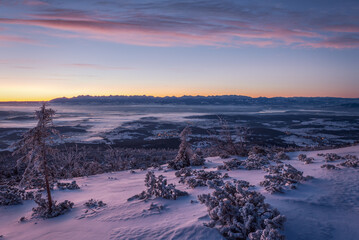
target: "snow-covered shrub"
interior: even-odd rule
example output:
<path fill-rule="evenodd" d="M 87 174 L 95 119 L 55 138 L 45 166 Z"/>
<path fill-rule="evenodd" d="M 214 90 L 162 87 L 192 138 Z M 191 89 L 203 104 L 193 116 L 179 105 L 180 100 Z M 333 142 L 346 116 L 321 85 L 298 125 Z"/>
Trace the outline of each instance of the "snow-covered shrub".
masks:
<path fill-rule="evenodd" d="M 181 171 L 181 170 L 176 172 L 176 176 L 180 178 L 179 183 L 182 183 L 187 185 L 192 188 L 194 188 L 202 186 L 207 186 L 207 182 L 208 180 L 212 180 L 215 185 L 220 186 L 224 184 L 223 180 L 221 179 L 227 178 L 229 177 L 227 173 L 226 174 L 222 176 L 222 173 L 214 171 L 194 170 L 189 171 L 187 167 L 185 171 Z"/>
<path fill-rule="evenodd" d="M 3 205 L 14 205 L 21 204 L 22 202 L 22 200 L 29 200 L 34 199 L 34 195 L 33 192 L 30 191 L 30 192 L 20 189 L 16 187 L 5 185 L 0 185 L 0 206 Z"/>
<path fill-rule="evenodd" d="M 359 160 L 357 156 L 355 155 L 348 154 L 343 157 L 343 158 L 347 160 Z"/>
<path fill-rule="evenodd" d="M 255 170 L 260 169 L 264 166 L 269 164 L 270 163 L 267 157 L 256 154 L 250 154 L 246 160 L 242 162 L 242 165 L 245 169 L 250 170 Z"/>
<path fill-rule="evenodd" d="M 150 171 L 146 174 L 145 181 L 145 185 L 148 189 L 128 199 L 128 201 L 130 201 L 134 199 L 142 199 L 146 200 L 152 197 L 161 197 L 166 199 L 175 200 L 179 197 L 188 195 L 188 193 L 183 191 L 181 191 L 175 188 L 175 185 L 171 184 L 167 184 L 167 181 L 163 175 L 159 175 L 157 178 L 152 171 Z"/>
<path fill-rule="evenodd" d="M 285 218 L 277 209 L 273 209 L 270 205 L 264 202 L 264 196 L 257 192 L 248 189 L 249 184 L 245 185 L 240 181 L 226 182 L 224 186 L 217 186 L 210 181 L 208 181 L 209 187 L 215 190 L 210 194 L 203 194 L 198 196 L 199 201 L 207 207 L 208 213 L 211 220 L 207 225 L 208 227 L 217 228 L 222 235 L 228 239 L 235 240 L 262 240 L 267 239 L 280 240 L 285 238 L 278 232 L 283 226 Z M 268 238 L 267 236 L 271 236 L 273 238 Z"/>
<path fill-rule="evenodd" d="M 309 157 L 304 160 L 304 164 L 310 164 L 314 162 L 314 158 L 310 157 Z"/>
<path fill-rule="evenodd" d="M 199 187 L 206 186 L 206 183 L 202 180 L 197 179 L 194 177 L 189 177 L 187 178 L 181 177 L 179 181 L 179 183 L 182 183 L 188 185 L 190 188 L 194 188 Z M 223 184 L 223 181 L 222 182 Z"/>
<path fill-rule="evenodd" d="M 32 215 L 36 217 L 49 218 L 58 217 L 56 216 L 62 215 L 69 211 L 73 208 L 74 203 L 70 201 L 66 200 L 65 201 L 58 204 L 57 203 L 56 201 L 53 201 L 51 205 L 51 209 L 47 201 L 43 198 L 41 194 L 37 194 L 34 199 L 38 207 L 36 207 L 32 209 L 33 213 Z"/>
<path fill-rule="evenodd" d="M 232 159 L 228 161 L 224 161 L 223 164 L 218 166 L 218 170 L 228 170 L 228 171 L 232 170 L 243 169 L 252 170 L 256 170 L 260 169 L 264 166 L 270 164 L 269 160 L 267 157 L 258 155 L 252 153 L 252 154 L 248 156 L 248 158 L 244 160 Z"/>
<path fill-rule="evenodd" d="M 180 134 L 181 143 L 179 149 L 179 150 L 175 159 L 168 162 L 168 167 L 173 169 L 178 170 L 185 167 L 191 166 L 191 159 L 193 155 L 193 152 L 187 139 L 188 136 L 191 132 L 189 127 L 185 127 L 181 133 Z"/>
<path fill-rule="evenodd" d="M 324 157 L 326 162 L 331 162 L 342 159 L 343 158 L 335 153 L 330 153 L 322 154 L 324 153 L 320 153 L 316 155 Z"/>
<path fill-rule="evenodd" d="M 279 152 L 274 155 L 274 159 L 279 160 L 290 160 L 290 157 L 282 151 Z"/>
<path fill-rule="evenodd" d="M 320 167 L 323 168 L 330 170 L 341 169 L 335 166 L 336 165 L 329 164 L 325 164 Z"/>
<path fill-rule="evenodd" d="M 278 192 L 282 192 L 286 189 L 295 189 L 298 182 L 305 181 L 312 178 L 313 177 L 308 176 L 304 177 L 303 172 L 299 171 L 291 165 L 289 164 L 278 164 L 280 165 L 264 167 L 263 170 L 267 171 L 270 174 L 264 176 L 265 180 L 261 182 L 260 183 L 261 186 L 265 187 L 266 190 L 271 193 Z"/>
<path fill-rule="evenodd" d="M 193 176 L 193 170 L 189 167 L 185 167 L 187 168 L 183 168 L 175 172 L 175 176 L 178 177 L 184 177 Z"/>
<path fill-rule="evenodd" d="M 242 161 L 234 158 L 228 161 L 224 161 L 223 164 L 224 165 L 220 165 L 216 168 L 219 170 L 227 170 L 227 171 L 240 169 L 242 165 Z"/>
<path fill-rule="evenodd" d="M 88 201 L 84 203 L 84 207 L 85 206 L 88 208 L 92 209 L 96 209 L 101 208 L 106 206 L 107 204 L 100 200 L 91 199 L 89 200 Z"/>
<path fill-rule="evenodd" d="M 56 149 L 51 160 L 55 166 L 54 171 L 55 177 L 61 179 L 68 179 L 76 177 L 86 176 L 108 172 L 135 169 L 146 169 L 150 167 L 157 167 L 163 164 L 167 163 L 167 159 L 173 159 L 176 155 L 177 152 L 171 149 L 150 149 L 138 148 L 134 149 L 128 148 L 114 148 L 110 147 L 104 150 L 100 147 L 90 146 L 85 146 L 79 147 L 76 145 L 68 147 Z"/>
<path fill-rule="evenodd" d="M 72 181 L 71 183 L 61 183 L 59 182 L 58 181 L 57 186 L 60 190 L 64 190 L 68 189 L 69 190 L 74 190 L 79 189 L 81 188 L 77 185 L 76 181 Z"/>
<path fill-rule="evenodd" d="M 198 150 L 191 156 L 190 161 L 190 165 L 193 166 L 200 166 L 204 165 L 205 161 L 205 158 L 204 160 L 203 155 L 201 151 Z"/>
<path fill-rule="evenodd" d="M 156 211 L 160 212 L 165 209 L 165 206 L 163 205 L 158 205 L 154 203 L 151 203 L 149 209 L 146 211 Z"/>
<path fill-rule="evenodd" d="M 263 155 L 261 156 L 266 156 L 268 153 L 266 149 L 260 146 L 256 145 L 252 147 L 248 154 L 248 155 L 252 154 Z"/>
<path fill-rule="evenodd" d="M 308 164 L 313 163 L 314 159 L 315 158 L 310 157 L 306 157 L 308 156 L 304 154 L 299 154 L 298 156 L 298 160 L 304 162 L 304 164 Z"/>
<path fill-rule="evenodd" d="M 336 165 L 347 167 L 355 168 L 359 167 L 359 161 L 358 159 L 354 160 L 356 159 L 351 159 L 347 160 L 341 163 L 340 163 Z"/>
<path fill-rule="evenodd" d="M 300 161 L 304 161 L 307 157 L 307 155 L 303 154 L 299 154 L 298 157 L 299 162 Z"/>
<path fill-rule="evenodd" d="M 21 204 L 22 202 L 21 193 L 19 189 L 12 187 L 4 185 L 0 186 L 0 205 L 14 205 Z"/>

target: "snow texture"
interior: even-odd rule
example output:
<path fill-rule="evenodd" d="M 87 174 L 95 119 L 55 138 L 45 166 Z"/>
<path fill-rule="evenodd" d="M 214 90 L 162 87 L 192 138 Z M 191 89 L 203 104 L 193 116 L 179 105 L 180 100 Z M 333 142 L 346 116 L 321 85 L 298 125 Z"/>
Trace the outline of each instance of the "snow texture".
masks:
<path fill-rule="evenodd" d="M 81 186 L 81 190 L 73 191 L 63 191 L 56 188 L 51 191 L 54 196 L 60 203 L 68 199 L 75 203 L 72 210 L 63 215 L 51 219 L 31 218 L 32 208 L 38 205 L 32 200 L 23 200 L 22 204 L 10 206 L 0 206 L 0 234 L 5 239 L 12 239 L 16 240 L 29 239 L 45 240 L 50 239 L 67 239 L 71 240 L 88 239 L 108 239 L 115 240 L 155 239 L 164 240 L 168 239 L 221 240 L 225 239 L 216 228 L 208 228 L 203 225 L 211 220 L 205 205 L 198 202 L 197 195 L 212 194 L 213 190 L 206 187 L 188 188 L 184 185 L 178 183 L 178 190 L 187 191 L 189 196 L 178 198 L 174 201 L 158 197 L 149 201 L 127 201 L 128 198 L 144 189 L 143 184 L 147 171 L 136 170 L 134 174 L 129 171 L 110 172 L 86 177 L 77 177 L 68 181 L 74 180 Z M 359 145 L 345 148 L 316 151 L 286 153 L 290 158 L 290 164 L 305 175 L 315 176 L 314 180 L 302 182 L 296 191 L 287 191 L 283 194 L 270 194 L 259 184 L 267 173 L 262 170 L 251 170 L 241 169 L 229 171 L 218 171 L 223 174 L 227 172 L 230 178 L 222 180 L 225 182 L 240 179 L 249 183 L 242 182 L 242 189 L 249 189 L 265 196 L 265 201 L 287 218 L 284 229 L 279 232 L 289 239 L 342 240 L 359 239 L 359 222 L 358 218 L 359 210 L 359 168 L 345 167 L 339 166 L 341 171 L 329 171 L 320 167 L 326 162 L 324 158 L 316 154 L 335 153 L 340 156 L 350 155 L 359 156 Z M 162 165 L 164 170 L 153 169 L 155 176 L 163 175 L 169 184 L 178 182 L 179 178 L 175 176 L 175 171 L 167 171 L 166 166 Z M 206 161 L 206 171 L 217 171 L 217 167 L 223 164 L 223 159 L 216 157 L 208 157 Z M 107 206 L 93 211 L 84 205 L 91 198 L 105 202 Z M 316 159 L 312 164 L 305 164 L 297 159 L 300 153 Z M 252 234 L 252 238 L 261 236 L 267 240 L 270 234 L 273 238 L 274 232 L 265 229 L 259 234 Z M 336 160 L 335 165 L 345 162 L 346 159 Z M 191 167 L 192 170 L 198 170 L 198 167 Z M 24 221 L 18 222 L 22 216 Z"/>

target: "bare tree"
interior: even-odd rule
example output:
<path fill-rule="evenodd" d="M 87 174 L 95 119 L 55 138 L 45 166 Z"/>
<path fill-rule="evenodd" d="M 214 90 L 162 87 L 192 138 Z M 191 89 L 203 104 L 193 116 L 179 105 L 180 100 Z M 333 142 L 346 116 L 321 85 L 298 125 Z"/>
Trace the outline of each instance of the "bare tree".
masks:
<path fill-rule="evenodd" d="M 219 124 L 221 128 L 218 135 L 217 134 L 213 132 L 209 132 L 218 150 L 225 152 L 226 154 L 233 155 L 244 155 L 246 154 L 245 143 L 247 140 L 249 133 L 249 129 L 246 127 L 240 127 L 236 128 L 232 127 L 229 126 L 228 122 L 220 117 L 218 117 L 219 119 Z"/>
<path fill-rule="evenodd" d="M 38 172 L 42 173 L 45 181 L 45 185 L 47 193 L 48 207 L 49 214 L 50 212 L 51 214 L 53 201 L 52 200 L 49 181 L 49 177 L 48 156 L 53 153 L 53 149 L 49 146 L 53 141 L 52 137 L 58 133 L 53 127 L 53 116 L 55 115 L 55 111 L 50 108 L 46 108 L 46 103 L 43 103 L 39 110 L 35 112 L 35 116 L 38 121 L 37 126 L 31 129 L 25 133 L 22 139 L 13 145 L 16 149 L 13 154 L 26 154 L 17 160 L 18 167 L 22 163 L 26 163 L 26 168 L 21 181 L 19 185 L 24 185 L 24 183 L 34 177 L 37 171 Z"/>

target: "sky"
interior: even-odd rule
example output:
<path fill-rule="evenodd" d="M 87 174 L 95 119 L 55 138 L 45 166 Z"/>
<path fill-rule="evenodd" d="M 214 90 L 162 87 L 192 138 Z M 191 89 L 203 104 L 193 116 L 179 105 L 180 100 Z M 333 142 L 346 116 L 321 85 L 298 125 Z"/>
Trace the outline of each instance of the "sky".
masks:
<path fill-rule="evenodd" d="M 359 1 L 338 0 L 288 0 L 258 1 L 226 0 L 216 1 L 160 0 L 156 1 L 138 0 L 75 0 L 0 0 L 0 101 L 22 101 L 47 100 L 59 97 L 71 97 L 79 95 L 142 95 L 165 96 L 200 95 L 219 95 L 234 94 L 254 97 L 295 96 L 306 96 L 359 97 Z"/>

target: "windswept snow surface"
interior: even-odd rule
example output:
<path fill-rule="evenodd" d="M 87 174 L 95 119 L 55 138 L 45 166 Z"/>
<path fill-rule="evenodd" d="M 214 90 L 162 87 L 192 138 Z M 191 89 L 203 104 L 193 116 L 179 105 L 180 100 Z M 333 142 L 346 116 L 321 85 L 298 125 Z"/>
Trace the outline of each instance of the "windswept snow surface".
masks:
<path fill-rule="evenodd" d="M 30 219 L 31 213 L 31 208 L 35 206 L 34 201 L 25 201 L 23 205 L 0 207 L 0 236 L 3 235 L 2 239 L 145 239 L 224 239 L 215 229 L 208 228 L 202 225 L 209 220 L 206 208 L 197 201 L 197 195 L 212 191 L 205 187 L 189 189 L 184 184 L 179 184 L 174 171 L 155 170 L 156 177 L 161 174 L 167 177 L 169 183 L 175 183 L 178 189 L 187 191 L 189 196 L 181 197 L 176 200 L 167 200 L 159 198 L 147 201 L 132 200 L 128 203 L 127 199 L 145 189 L 144 182 L 146 171 L 136 170 L 135 174 L 128 171 L 109 173 L 88 177 L 76 178 L 77 183 L 81 186 L 81 190 L 53 190 L 54 198 L 59 201 L 67 199 L 75 203 L 74 209 L 65 215 L 51 219 Z M 304 152 L 309 157 L 314 157 L 314 163 L 306 165 L 296 159 L 301 152 L 289 153 L 292 160 L 284 161 L 314 178 L 299 185 L 298 189 L 288 191 L 282 194 L 269 194 L 263 188 L 259 186 L 259 182 L 264 180 L 265 171 L 259 170 L 237 170 L 227 172 L 231 178 L 246 180 L 255 185 L 256 190 L 265 195 L 266 201 L 287 217 L 283 232 L 287 239 L 350 240 L 359 239 L 359 169 L 345 168 L 338 170 L 330 170 L 319 168 L 325 163 L 323 157 L 318 157 L 316 153 L 327 153 L 332 152 L 342 155 L 351 154 L 359 156 L 359 146 L 324 151 Z M 108 206 L 91 210 L 82 205 L 91 198 L 104 201 Z M 216 171 L 216 167 L 223 162 L 222 158 L 207 158 L 206 165 L 209 171 Z M 19 219 L 25 215 L 29 220 L 20 223 Z M 338 160 L 331 164 L 337 164 L 344 160 Z M 164 206 L 159 211 L 156 207 Z M 150 209 L 151 203 L 155 206 Z"/>

